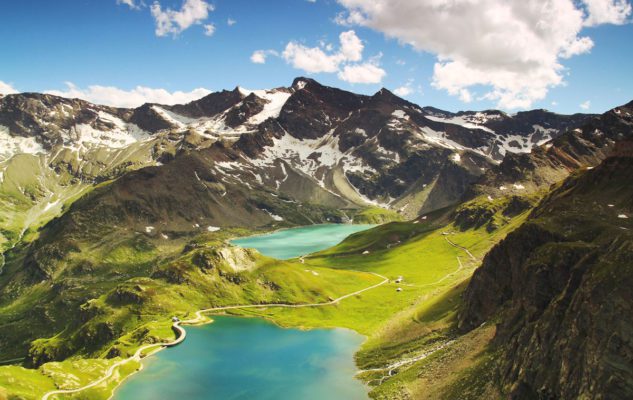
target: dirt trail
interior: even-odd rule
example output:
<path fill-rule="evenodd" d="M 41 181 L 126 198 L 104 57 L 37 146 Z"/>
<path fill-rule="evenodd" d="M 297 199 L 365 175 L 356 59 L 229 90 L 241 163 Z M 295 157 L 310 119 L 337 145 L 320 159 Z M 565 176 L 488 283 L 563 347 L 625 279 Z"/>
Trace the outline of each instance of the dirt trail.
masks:
<path fill-rule="evenodd" d="M 218 311 L 237 309 L 268 308 L 295 308 L 318 307 L 334 305 L 345 299 L 355 296 L 369 290 L 374 289 L 387 283 L 389 279 L 377 273 L 370 273 L 384 280 L 379 283 L 371 286 L 345 295 L 333 300 L 321 303 L 301 304 L 279 304 L 275 303 L 267 304 L 253 304 L 215 307 L 196 311 L 195 318 L 181 321 L 177 321 L 171 326 L 177 334 L 177 338 L 173 341 L 152 344 L 143 346 L 136 351 L 133 356 L 118 362 L 109 367 L 104 375 L 100 378 L 84 386 L 74 389 L 65 389 L 55 390 L 45 393 L 41 400 L 48 400 L 57 395 L 77 393 L 96 386 L 104 382 L 113 376 L 117 368 L 131 361 L 139 361 L 143 358 L 142 355 L 145 351 L 154 348 L 159 349 L 176 346 L 184 341 L 187 335 L 186 330 L 180 325 L 193 325 L 202 323 L 208 321 L 202 314 Z"/>

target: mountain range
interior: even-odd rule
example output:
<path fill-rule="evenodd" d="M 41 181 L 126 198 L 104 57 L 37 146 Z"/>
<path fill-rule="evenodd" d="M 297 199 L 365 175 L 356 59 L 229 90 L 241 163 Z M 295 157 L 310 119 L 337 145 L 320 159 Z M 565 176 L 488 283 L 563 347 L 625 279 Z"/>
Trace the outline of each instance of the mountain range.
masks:
<path fill-rule="evenodd" d="M 566 131 L 580 126 L 594 116 L 588 115 L 561 116 L 541 109 L 510 115 L 497 111 L 451 113 L 429 107 L 421 108 L 398 97 L 384 89 L 372 96 L 363 96 L 324 86 L 309 78 L 296 78 L 291 87 L 257 91 L 241 89 L 213 93 L 189 104 L 172 106 L 147 104 L 135 109 L 120 109 L 95 105 L 79 100 L 39 94 L 15 94 L 0 99 L 0 140 L 2 144 L 0 190 L 3 194 L 3 210 L 9 210 L 2 228 L 13 235 L 27 228 L 52 209 L 59 212 L 63 202 L 97 183 L 116 178 L 128 171 L 148 166 L 167 164 L 179 155 L 196 150 L 214 165 L 191 173 L 183 179 L 206 178 L 221 194 L 225 185 L 250 186 L 283 193 L 300 201 L 309 201 L 340 208 L 376 205 L 398 211 L 408 218 L 460 201 L 468 186 L 501 162 L 506 154 L 524 154 Z M 266 209 L 257 214 L 258 223 L 266 218 Z M 512 192 L 520 184 L 518 180 L 506 186 Z M 25 168 L 34 173 L 27 176 L 20 175 Z M 33 215 L 28 218 L 20 218 L 28 212 Z"/>
<path fill-rule="evenodd" d="M 22 358 L 29 369 L 72 358 L 113 358 L 127 354 L 127 342 L 157 339 L 153 332 L 133 340 L 128 336 L 145 321 L 143 314 L 166 315 L 186 301 L 198 304 L 210 296 L 217 305 L 239 300 L 257 303 L 281 285 L 259 270 L 249 275 L 237 265 L 267 263 L 261 256 L 226 245 L 230 236 L 292 226 L 334 222 L 386 224 L 348 239 L 364 244 L 336 255 L 340 261 L 353 254 L 386 257 L 430 232 L 466 231 L 485 238 L 478 270 L 454 285 L 460 292 L 448 332 L 466 337 L 490 322 L 497 326 L 490 346 L 499 393 L 516 399 L 626 398 L 633 393 L 632 325 L 618 316 L 630 314 L 630 255 L 631 172 L 633 124 L 633 102 L 599 115 L 584 114 L 562 115 L 539 109 L 511 114 L 496 110 L 451 112 L 412 104 L 383 88 L 369 97 L 325 86 L 302 76 L 286 88 L 220 91 L 184 105 L 145 104 L 135 109 L 112 108 L 46 94 L 24 93 L 0 97 L 0 247 L 3 251 L 0 272 L 0 353 L 4 359 Z M 287 302 L 302 300 L 299 289 L 282 297 Z"/>

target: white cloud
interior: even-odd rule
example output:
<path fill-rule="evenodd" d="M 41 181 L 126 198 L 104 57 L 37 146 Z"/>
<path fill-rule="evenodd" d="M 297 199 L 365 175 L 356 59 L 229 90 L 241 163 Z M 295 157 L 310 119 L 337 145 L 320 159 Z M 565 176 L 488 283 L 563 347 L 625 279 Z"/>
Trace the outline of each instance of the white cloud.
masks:
<path fill-rule="evenodd" d="M 586 26 L 594 26 L 602 24 L 615 24 L 620 25 L 627 22 L 627 18 L 631 15 L 632 8 L 627 0 L 582 0 L 586 8 L 587 16 L 585 23 Z"/>
<path fill-rule="evenodd" d="M 79 98 L 97 104 L 107 105 L 117 107 L 137 107 L 145 103 L 155 103 L 171 105 L 174 104 L 183 104 L 204 97 L 212 91 L 202 88 L 197 88 L 189 92 L 178 91 L 170 92 L 164 89 L 138 86 L 131 90 L 124 90 L 119 88 L 106 86 L 94 85 L 84 88 L 80 88 L 70 82 L 66 82 L 67 89 L 63 90 L 51 90 L 44 92 L 46 93 L 69 98 Z"/>
<path fill-rule="evenodd" d="M 203 24 L 204 34 L 206 36 L 212 36 L 215 32 L 215 25 L 211 24 L 205 24 L 204 26 Z"/>
<path fill-rule="evenodd" d="M 116 0 L 116 3 L 119 4 L 123 4 L 128 5 L 131 9 L 140 10 L 140 5 L 135 2 L 135 0 Z"/>
<path fill-rule="evenodd" d="M 163 10 L 159 2 L 155 1 L 150 7 L 151 14 L 155 20 L 156 26 L 155 32 L 157 36 L 165 36 L 169 34 L 177 35 L 191 26 L 195 24 L 200 24 L 208 18 L 210 12 L 214 10 L 214 6 L 202 0 L 185 0 L 180 10 L 176 11 L 169 8 Z"/>
<path fill-rule="evenodd" d="M 2 81 L 0 81 L 0 95 L 5 95 L 19 93 L 16 89 L 9 84 Z"/>
<path fill-rule="evenodd" d="M 380 83 L 386 74 L 385 70 L 376 65 L 372 62 L 367 62 L 362 64 L 346 65 L 343 68 L 338 74 L 338 78 L 342 80 L 350 83 L 373 84 Z"/>
<path fill-rule="evenodd" d="M 279 56 L 278 52 L 274 50 L 257 50 L 255 51 L 254 51 L 250 58 L 251 62 L 255 63 L 256 64 L 265 64 L 268 56 Z"/>
<path fill-rule="evenodd" d="M 237 22 L 237 21 L 231 18 L 228 18 L 227 20 L 227 24 L 228 26 L 232 26 L 236 24 Z"/>
<path fill-rule="evenodd" d="M 545 97 L 550 88 L 563 84 L 564 69 L 561 59 L 589 52 L 594 42 L 580 33 L 586 23 L 620 22 L 620 16 L 628 13 L 624 0 L 582 0 L 587 6 L 587 12 L 574 0 L 337 0 L 348 10 L 343 14 L 339 14 L 335 20 L 338 24 L 367 26 L 416 49 L 437 55 L 432 85 L 466 101 L 474 99 L 474 89 L 485 91 L 477 97 L 493 100 L 502 108 L 524 108 Z"/>
<path fill-rule="evenodd" d="M 340 54 L 344 59 L 346 61 L 351 61 L 356 62 L 362 60 L 362 54 L 364 47 L 363 43 L 358 37 L 353 30 L 351 30 L 346 32 L 342 32 L 339 37 L 340 41 Z"/>
<path fill-rule="evenodd" d="M 397 96 L 404 97 L 408 96 L 414 93 L 416 91 L 413 87 L 414 81 L 414 79 L 408 79 L 405 84 L 402 85 L 393 90 L 393 93 L 397 95 Z M 421 92 L 421 87 L 420 90 Z"/>
<path fill-rule="evenodd" d="M 284 60 L 295 68 L 311 73 L 338 73 L 339 79 L 352 83 L 379 83 L 387 73 L 379 66 L 379 56 L 362 64 L 364 46 L 361 40 L 354 31 L 350 30 L 339 34 L 339 48 L 336 52 L 333 45 L 322 41 L 317 47 L 309 47 L 294 41 L 288 43 L 281 55 Z M 254 62 L 261 61 L 261 54 L 255 54 L 250 58 Z"/>
<path fill-rule="evenodd" d="M 413 93 L 413 89 L 410 84 L 406 84 L 397 88 L 393 91 L 397 96 L 404 97 L 408 96 Z"/>
<path fill-rule="evenodd" d="M 558 106 L 558 102 L 557 101 L 553 101 L 552 100 L 551 105 L 554 107 Z"/>
<path fill-rule="evenodd" d="M 316 73 L 325 72 L 332 73 L 338 71 L 340 63 L 344 60 L 340 53 L 330 54 L 318 47 L 310 48 L 296 42 L 289 42 L 282 53 L 282 57 L 295 68 L 303 70 L 310 73 Z"/>
<path fill-rule="evenodd" d="M 590 100 L 587 100 L 579 105 L 581 109 L 586 110 L 587 110 L 591 107 L 591 103 Z"/>

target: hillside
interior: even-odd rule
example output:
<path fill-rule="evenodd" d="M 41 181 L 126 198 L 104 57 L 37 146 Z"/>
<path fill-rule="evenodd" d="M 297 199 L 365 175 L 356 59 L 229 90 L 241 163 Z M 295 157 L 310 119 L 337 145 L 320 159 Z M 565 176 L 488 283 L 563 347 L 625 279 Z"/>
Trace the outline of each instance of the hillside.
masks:
<path fill-rule="evenodd" d="M 631 292 L 633 264 L 629 258 L 633 248 L 631 217 L 633 210 L 633 195 L 630 176 L 633 172 L 633 153 L 618 149 L 617 153 L 593 169 L 576 173 L 552 191 L 530 215 L 525 224 L 511 234 L 488 253 L 464 293 L 464 307 L 459 316 L 459 329 L 469 331 L 488 321 L 499 321 L 493 343 L 500 353 L 497 371 L 503 388 L 515 398 L 603 398 L 624 399 L 632 396 L 633 352 L 630 342 L 633 327 L 628 317 L 633 311 Z"/>
<path fill-rule="evenodd" d="M 131 355 L 142 345 L 172 338 L 168 317 L 218 305 L 275 303 L 296 304 L 326 301 L 377 282 L 376 272 L 389 278 L 392 282 L 327 309 L 233 310 L 238 314 L 265 316 L 287 326 L 346 326 L 370 337 L 357 356 L 361 379 L 371 385 L 373 398 L 465 398 L 542 395 L 560 397 L 627 393 L 628 370 L 608 369 L 619 360 L 598 337 L 614 329 L 615 314 L 629 312 L 622 257 L 630 248 L 627 219 L 632 211 L 627 176 L 631 158 L 624 141 L 633 136 L 633 102 L 600 115 L 558 115 L 541 109 L 509 115 L 499 111 L 452 113 L 412 104 L 383 89 L 370 97 L 324 86 L 309 78 L 297 78 L 290 87 L 259 91 L 240 89 L 213 93 L 189 104 L 172 106 L 147 104 L 136 109 L 117 109 L 48 95 L 22 94 L 0 97 L 1 139 L 11 144 L 0 160 L 0 208 L 5 251 L 0 279 L 0 353 L 3 359 L 18 359 L 28 369 L 0 369 L 0 383 L 26 394 L 41 380 L 41 387 L 65 386 L 46 372 L 58 367 L 78 381 L 89 381 L 90 376 L 76 369 L 81 362 L 100 372 L 112 361 Z M 229 245 L 230 238 L 286 227 L 331 222 L 381 223 L 380 227 L 353 235 L 337 246 L 298 260 L 278 261 Z M 534 373 L 544 351 L 554 354 L 559 348 L 575 355 L 563 362 L 581 366 L 587 357 L 607 356 L 570 372 L 554 366 L 541 374 Z M 593 320 L 579 328 L 577 315 L 591 313 L 607 300 L 592 291 L 612 291 L 622 299 L 604 312 L 603 332 Z M 583 335 L 597 338 L 592 349 L 580 334 L 573 343 L 562 340 L 582 328 Z M 11 381 L 13 374 L 24 374 L 25 389 Z M 627 344 L 627 326 L 612 339 Z M 474 378 L 484 368 L 489 383 Z M 97 397 L 108 398 L 109 385 Z M 560 299 L 568 291 L 569 303 Z"/>
<path fill-rule="evenodd" d="M 369 97 L 324 86 L 309 78 L 297 78 L 290 87 L 252 91 L 241 88 L 216 92 L 188 104 L 171 106 L 149 104 L 133 109 L 106 107 L 80 100 L 35 93 L 11 94 L 0 98 L 0 199 L 2 218 L 0 224 L 0 247 L 8 248 L 55 216 L 80 195 L 89 191 L 97 183 L 118 178 L 129 171 L 152 165 L 166 164 L 181 154 L 214 146 L 230 149 L 229 154 L 216 160 L 215 173 L 249 185 L 262 185 L 302 201 L 368 206 L 378 205 L 392 209 L 411 219 L 420 213 L 458 202 L 470 183 L 508 154 L 529 152 L 532 148 L 588 120 L 590 115 L 563 116 L 541 110 L 519 113 L 513 116 L 497 111 L 451 113 L 410 103 L 384 89 Z"/>

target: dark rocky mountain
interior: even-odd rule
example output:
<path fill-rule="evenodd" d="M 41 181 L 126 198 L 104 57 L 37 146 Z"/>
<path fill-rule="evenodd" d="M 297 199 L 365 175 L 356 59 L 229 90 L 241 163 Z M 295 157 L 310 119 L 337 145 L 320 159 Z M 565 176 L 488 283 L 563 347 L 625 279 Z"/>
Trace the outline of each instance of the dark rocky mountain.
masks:
<path fill-rule="evenodd" d="M 469 191 L 466 197 L 472 197 L 483 194 L 500 195 L 510 193 L 523 193 L 546 187 L 564 178 L 571 172 L 583 167 L 594 166 L 598 164 L 614 150 L 614 146 L 621 141 L 633 137 L 633 102 L 613 109 L 599 116 L 595 116 L 558 136 L 544 145 L 535 147 L 530 153 L 520 154 L 510 154 L 497 166 L 487 171 Z"/>
<path fill-rule="evenodd" d="M 490 251 L 474 275 L 464 295 L 464 307 L 459 317 L 460 330 L 469 331 L 488 321 L 499 321 L 493 344 L 499 353 L 498 374 L 506 392 L 516 399 L 570 399 L 574 398 L 621 399 L 633 397 L 633 347 L 631 340 L 633 333 L 633 299 L 631 289 L 633 282 L 633 264 L 630 257 L 633 252 L 633 185 L 633 145 L 629 142 L 613 143 L 605 137 L 620 136 L 620 129 L 631 128 L 618 118 L 627 114 L 629 105 L 610 112 L 591 122 L 573 136 L 558 138 L 559 146 L 579 150 L 578 143 L 585 143 L 583 157 L 600 157 L 607 144 L 613 154 L 596 167 L 575 173 L 552 191 L 531 214 L 527 222 Z"/>
<path fill-rule="evenodd" d="M 262 182 L 266 187 L 282 188 L 285 177 L 281 164 L 344 201 L 359 205 L 375 204 L 397 210 L 409 217 L 459 201 L 468 185 L 509 154 L 527 152 L 569 128 L 579 126 L 591 116 L 585 115 L 562 116 L 540 109 L 511 116 L 497 111 L 451 113 L 431 108 L 421 108 L 396 96 L 384 88 L 373 96 L 364 96 L 321 85 L 312 79 L 298 77 L 289 88 L 253 91 L 237 88 L 214 93 L 187 104 L 171 106 L 146 104 L 133 110 L 99 106 L 82 101 L 37 94 L 8 95 L 0 99 L 0 126 L 4 127 L 6 139 L 13 143 L 4 152 L 4 160 L 22 152 L 55 155 L 64 152 L 66 161 L 73 153 L 79 162 L 93 163 L 95 149 L 121 149 L 153 142 L 153 146 L 145 146 L 145 161 L 128 163 L 136 167 L 171 160 L 178 151 L 204 148 L 217 141 L 226 142 L 241 154 L 236 162 L 225 164 L 222 168 L 250 184 Z M 77 168 L 69 168 L 72 174 L 82 180 L 100 179 Z M 298 192 L 285 185 L 291 196 L 299 196 Z M 47 161 L 56 169 L 58 161 L 51 158 Z M 115 168 L 123 173 L 130 168 Z M 13 137 L 32 141 L 23 143 Z"/>

